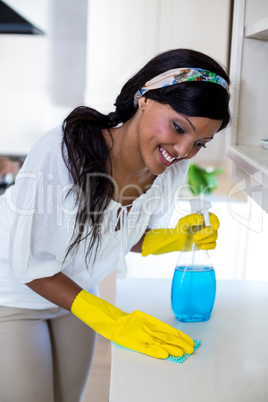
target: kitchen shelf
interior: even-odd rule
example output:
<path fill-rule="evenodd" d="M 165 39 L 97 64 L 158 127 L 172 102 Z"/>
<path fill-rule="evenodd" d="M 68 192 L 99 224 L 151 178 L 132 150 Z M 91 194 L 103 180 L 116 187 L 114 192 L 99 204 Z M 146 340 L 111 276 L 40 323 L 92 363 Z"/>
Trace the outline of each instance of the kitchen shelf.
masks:
<path fill-rule="evenodd" d="M 234 163 L 233 176 L 233 180 L 254 200 L 262 207 L 262 209 L 268 213 L 268 151 L 259 146 L 249 145 L 237 145 L 229 147 L 228 155 Z"/>
<path fill-rule="evenodd" d="M 255 174 L 253 173 L 259 172 L 268 178 L 268 150 L 266 150 L 260 146 L 256 145 L 236 145 L 229 148 L 229 154 L 230 158 L 236 162 L 239 162 L 244 169 L 250 174 Z M 268 187 L 268 181 L 267 183 L 267 189 Z"/>
<path fill-rule="evenodd" d="M 255 23 L 251 24 L 248 24 L 245 28 L 245 35 L 244 33 L 245 38 L 249 38 L 261 40 L 268 40 L 268 18 L 263 18 L 265 19 L 260 20 Z"/>
<path fill-rule="evenodd" d="M 268 213 L 268 150 L 264 149 L 259 142 L 260 138 L 267 138 L 268 114 L 268 100 L 265 90 L 268 84 L 267 70 L 268 66 L 268 0 L 234 0 L 234 12 L 230 69 L 231 83 L 231 98 L 232 124 L 230 128 L 231 143 L 228 150 L 228 156 L 233 162 L 233 170 L 232 179 L 253 199 Z"/>

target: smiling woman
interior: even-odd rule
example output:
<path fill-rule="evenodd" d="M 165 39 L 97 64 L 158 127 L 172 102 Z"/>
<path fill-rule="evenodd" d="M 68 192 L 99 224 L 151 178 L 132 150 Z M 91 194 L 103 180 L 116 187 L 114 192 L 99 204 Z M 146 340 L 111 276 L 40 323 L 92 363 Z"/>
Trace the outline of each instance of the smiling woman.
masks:
<path fill-rule="evenodd" d="M 96 332 L 120 345 L 159 359 L 193 353 L 194 341 L 184 333 L 140 311 L 127 314 L 96 296 L 95 285 L 115 269 L 123 277 L 126 271 L 125 257 L 130 250 L 146 255 L 181 250 L 193 226 L 202 225 L 203 217 L 193 214 L 181 218 L 174 229 L 162 227 L 155 231 L 151 229 L 161 216 L 175 207 L 179 190 L 184 181 L 189 165 L 189 160 L 229 123 L 229 79 L 222 67 L 210 57 L 192 50 L 178 49 L 160 54 L 150 61 L 124 85 L 116 100 L 114 112 L 104 115 L 89 107 L 78 107 L 67 116 L 62 126 L 48 132 L 37 142 L 29 153 L 13 185 L 0 198 L 0 264 L 0 400 L 21 401 L 21 394 L 29 402 L 46 402 L 53 400 L 80 401 L 93 356 Z M 211 226 L 193 236 L 193 241 L 201 248 L 210 249 L 216 246 L 218 220 L 215 214 Z"/>
<path fill-rule="evenodd" d="M 212 140 L 215 134 L 220 128 L 222 124 L 222 120 L 211 119 L 206 117 L 185 116 L 177 112 L 168 105 L 157 102 L 143 96 L 138 100 L 139 108 L 135 116 L 132 120 L 132 123 L 137 125 L 137 135 L 139 140 L 137 143 L 137 149 L 140 153 L 143 159 L 144 164 L 152 174 L 159 175 L 168 167 L 182 159 L 191 159 L 207 142 Z M 125 133 L 122 138 L 127 138 Z M 117 130 L 123 130 L 120 126 Z M 128 145 L 126 143 L 124 149 Z"/>

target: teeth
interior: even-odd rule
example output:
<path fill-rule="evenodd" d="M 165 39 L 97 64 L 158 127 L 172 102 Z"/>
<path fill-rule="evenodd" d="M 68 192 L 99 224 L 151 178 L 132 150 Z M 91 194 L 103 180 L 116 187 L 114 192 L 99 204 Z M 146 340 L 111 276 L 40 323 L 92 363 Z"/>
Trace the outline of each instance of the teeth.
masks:
<path fill-rule="evenodd" d="M 170 163 L 172 163 L 176 158 L 171 157 L 166 151 L 164 148 L 160 147 L 160 151 L 163 157 Z"/>

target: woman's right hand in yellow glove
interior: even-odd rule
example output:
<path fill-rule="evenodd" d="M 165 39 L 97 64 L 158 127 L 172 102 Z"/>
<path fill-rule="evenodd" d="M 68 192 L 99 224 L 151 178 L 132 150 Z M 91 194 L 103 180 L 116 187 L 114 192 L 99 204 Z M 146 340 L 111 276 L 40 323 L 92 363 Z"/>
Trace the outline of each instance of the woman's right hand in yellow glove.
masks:
<path fill-rule="evenodd" d="M 71 308 L 72 313 L 101 335 L 112 341 L 125 347 L 147 355 L 153 357 L 163 359 L 171 355 L 179 357 L 185 353 L 190 355 L 194 350 L 194 342 L 189 336 L 165 323 L 147 314 L 140 311 L 134 311 L 130 314 L 126 313 L 100 298 L 82 290 L 76 297 Z"/>
<path fill-rule="evenodd" d="M 187 240 L 189 244 L 193 242 L 198 246 L 196 247 L 207 250 L 216 248 L 217 230 L 219 227 L 219 221 L 216 215 L 209 212 L 210 226 L 204 226 L 204 220 L 201 214 L 192 213 L 180 219 L 175 228 L 170 229 L 168 228 L 149 230 L 145 235 L 142 246 L 142 256 L 146 256 L 150 254 L 157 255 L 177 251 L 181 251 Z"/>

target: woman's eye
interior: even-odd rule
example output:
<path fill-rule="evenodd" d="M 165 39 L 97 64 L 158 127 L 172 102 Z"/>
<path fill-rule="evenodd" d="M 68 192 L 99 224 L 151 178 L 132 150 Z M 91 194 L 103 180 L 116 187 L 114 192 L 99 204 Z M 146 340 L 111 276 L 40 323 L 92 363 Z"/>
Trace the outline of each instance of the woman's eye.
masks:
<path fill-rule="evenodd" d="M 195 144 L 196 144 L 198 148 L 206 148 L 206 145 L 199 142 L 195 142 Z"/>
<path fill-rule="evenodd" d="M 177 123 L 173 122 L 173 125 L 176 132 L 180 134 L 184 134 L 185 132 L 184 131 Z"/>

